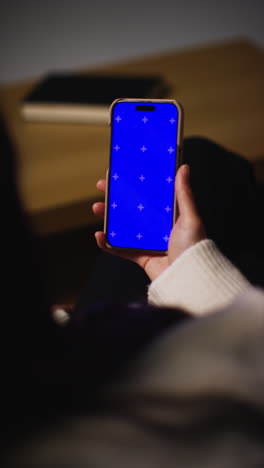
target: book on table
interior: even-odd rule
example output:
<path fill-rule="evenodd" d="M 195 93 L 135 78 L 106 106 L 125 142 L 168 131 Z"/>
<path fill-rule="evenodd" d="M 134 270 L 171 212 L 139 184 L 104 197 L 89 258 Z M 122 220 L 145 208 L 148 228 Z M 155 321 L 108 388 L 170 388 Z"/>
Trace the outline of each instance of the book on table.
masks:
<path fill-rule="evenodd" d="M 93 73 L 86 74 L 66 73 L 53 73 L 45 76 L 38 82 L 22 100 L 20 109 L 22 118 L 28 121 L 43 122 L 56 122 L 108 124 L 109 120 L 109 107 L 114 100 L 118 98 L 163 98 L 167 91 L 166 86 L 162 79 L 158 76 L 120 75 L 101 75 Z"/>

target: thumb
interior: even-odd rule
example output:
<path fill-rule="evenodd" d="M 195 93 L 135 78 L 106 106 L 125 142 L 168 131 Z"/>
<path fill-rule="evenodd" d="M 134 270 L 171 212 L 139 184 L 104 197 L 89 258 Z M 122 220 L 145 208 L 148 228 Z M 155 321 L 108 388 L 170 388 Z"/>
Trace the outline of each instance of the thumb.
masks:
<path fill-rule="evenodd" d="M 182 165 L 177 172 L 176 179 L 176 187 L 175 185 L 176 192 L 176 196 L 178 207 L 180 217 L 188 218 L 199 217 L 196 207 L 193 195 L 190 184 L 190 167 L 186 164 Z"/>

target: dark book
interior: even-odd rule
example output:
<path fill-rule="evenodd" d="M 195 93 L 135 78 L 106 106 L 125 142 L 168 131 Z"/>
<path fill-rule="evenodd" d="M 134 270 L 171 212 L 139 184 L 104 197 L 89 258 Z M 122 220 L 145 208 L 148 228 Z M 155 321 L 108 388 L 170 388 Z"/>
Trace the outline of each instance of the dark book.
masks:
<path fill-rule="evenodd" d="M 59 74 L 51 74 L 43 78 L 24 98 L 21 104 L 21 113 L 24 119 L 30 121 L 63 122 L 85 122 L 101 124 L 107 124 L 109 121 L 109 108 L 112 102 L 118 98 L 163 98 L 166 91 L 165 85 L 162 79 L 156 76 L 98 75 L 90 73 L 88 74 L 61 73 Z"/>

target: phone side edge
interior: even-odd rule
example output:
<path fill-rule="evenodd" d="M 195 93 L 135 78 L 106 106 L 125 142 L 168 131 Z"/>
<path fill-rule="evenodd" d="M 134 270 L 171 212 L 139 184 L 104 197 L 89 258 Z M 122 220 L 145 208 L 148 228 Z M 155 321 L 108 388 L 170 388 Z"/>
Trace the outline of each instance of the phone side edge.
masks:
<path fill-rule="evenodd" d="M 182 164 L 183 162 L 183 148 L 184 126 L 184 112 L 183 107 L 181 103 L 175 100 L 172 100 L 172 101 L 178 110 L 178 119 L 177 140 L 177 147 L 176 164 L 176 168 L 175 177 L 176 177 L 178 170 Z M 176 189 L 174 192 L 174 206 L 173 227 L 178 217 L 178 208 L 177 204 Z M 174 179 L 174 183 L 175 185 L 175 181 Z"/>

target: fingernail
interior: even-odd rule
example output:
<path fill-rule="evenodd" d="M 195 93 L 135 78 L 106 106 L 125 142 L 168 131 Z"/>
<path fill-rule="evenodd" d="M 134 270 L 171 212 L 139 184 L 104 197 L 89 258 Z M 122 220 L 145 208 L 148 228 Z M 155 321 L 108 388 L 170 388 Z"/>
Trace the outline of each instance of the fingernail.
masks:
<path fill-rule="evenodd" d="M 182 170 L 183 168 L 183 174 L 186 179 L 188 179 L 190 175 L 190 166 L 186 164 L 184 164 Z"/>

